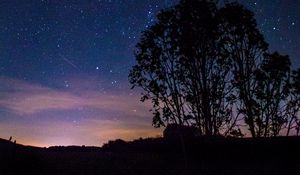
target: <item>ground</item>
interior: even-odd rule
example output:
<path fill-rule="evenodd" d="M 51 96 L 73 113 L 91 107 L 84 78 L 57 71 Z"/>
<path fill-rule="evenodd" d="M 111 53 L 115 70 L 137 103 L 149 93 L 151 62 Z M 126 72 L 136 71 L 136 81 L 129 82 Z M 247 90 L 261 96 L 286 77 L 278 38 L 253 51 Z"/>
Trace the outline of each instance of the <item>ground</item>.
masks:
<path fill-rule="evenodd" d="M 130 142 L 125 142 L 121 140 L 112 141 L 102 147 L 81 147 L 77 146 L 67 147 L 57 147 L 43 148 L 24 146 L 0 139 L 0 175 L 18 174 L 31 175 L 39 174 L 44 175 L 57 175 L 61 174 L 72 175 L 85 175 L 94 174 L 117 175 L 150 175 L 154 174 L 165 175 L 187 175 L 191 174 L 210 175 L 269 175 L 267 174 L 293 175 L 300 174 L 300 137 L 282 137 L 276 138 L 254 139 L 216 138 L 203 138 L 200 137 L 188 140 L 175 139 L 171 140 L 161 138 L 151 139 L 142 139 Z"/>

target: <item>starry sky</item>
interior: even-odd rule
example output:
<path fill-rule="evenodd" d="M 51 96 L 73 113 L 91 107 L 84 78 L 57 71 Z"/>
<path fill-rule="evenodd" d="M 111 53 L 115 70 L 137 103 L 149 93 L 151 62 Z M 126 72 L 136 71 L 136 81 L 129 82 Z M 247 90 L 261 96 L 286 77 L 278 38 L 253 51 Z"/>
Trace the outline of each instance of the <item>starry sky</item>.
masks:
<path fill-rule="evenodd" d="M 19 143 L 38 146 L 65 145 L 91 145 L 100 146 L 109 140 L 120 138 L 127 140 L 142 137 L 153 137 L 161 135 L 161 129 L 154 129 L 151 125 L 150 105 L 139 101 L 139 90 L 130 90 L 127 76 L 131 67 L 135 64 L 134 49 L 142 32 L 155 23 L 157 13 L 162 9 L 176 4 L 179 0 L 33 0 L 0 0 L 0 137 L 8 139 L 11 135 Z M 266 0 L 262 1 L 246 0 L 240 0 L 240 2 L 255 13 L 259 28 L 270 45 L 270 50 L 290 55 L 294 68 L 300 68 L 300 0 Z"/>

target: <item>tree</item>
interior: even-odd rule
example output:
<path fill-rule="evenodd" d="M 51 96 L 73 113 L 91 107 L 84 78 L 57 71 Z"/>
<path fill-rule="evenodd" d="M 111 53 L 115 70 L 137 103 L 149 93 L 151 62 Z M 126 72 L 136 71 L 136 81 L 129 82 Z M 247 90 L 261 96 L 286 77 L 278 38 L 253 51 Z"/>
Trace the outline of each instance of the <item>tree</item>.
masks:
<path fill-rule="evenodd" d="M 153 122 L 154 127 L 165 126 L 169 124 L 196 126 L 200 135 L 216 135 L 220 134 L 227 135 L 243 136 L 239 124 L 242 118 L 253 137 L 276 136 L 286 127 L 288 134 L 292 128 L 300 132 L 299 107 L 299 89 L 300 75 L 299 70 L 290 75 L 291 64 L 288 56 L 283 56 L 276 52 L 272 54 L 268 53 L 268 46 L 258 28 L 253 13 L 237 3 L 225 3 L 224 7 L 218 7 L 216 1 L 208 0 L 181 0 L 179 4 L 159 13 L 157 23 L 143 32 L 135 54 L 137 63 L 129 73 L 129 82 L 135 87 L 141 87 L 143 91 L 141 101 L 150 100 L 152 104 Z M 292 83 L 289 81 L 292 76 Z"/>
<path fill-rule="evenodd" d="M 158 16 L 158 23 L 143 33 L 142 39 L 137 46 L 137 55 L 136 53 L 137 64 L 131 71 L 129 77 L 130 83 L 134 86 L 142 87 L 146 94 L 143 95 L 141 100 L 144 101 L 148 99 L 152 101 L 154 112 L 153 124 L 156 126 L 165 125 L 165 123 L 191 124 L 197 126 L 201 134 L 210 135 L 217 135 L 225 124 L 231 122 L 231 108 L 226 97 L 230 94 L 227 90 L 228 86 L 228 78 L 230 67 L 228 57 L 220 49 L 220 43 L 218 43 L 221 34 L 219 30 L 216 18 L 217 8 L 215 3 L 211 1 L 200 0 L 188 1 L 182 0 L 180 4 L 171 9 L 161 12 Z M 232 129 L 234 127 L 227 127 Z"/>
<path fill-rule="evenodd" d="M 153 107 L 153 125 L 156 127 L 165 126 L 165 123 L 174 123 L 182 125 L 184 124 L 185 108 L 185 102 L 182 91 L 180 87 L 179 75 L 181 70 L 179 68 L 178 61 L 180 54 L 174 45 L 177 37 L 172 37 L 178 33 L 173 33 L 175 17 L 174 18 L 175 9 L 169 9 L 171 10 L 162 11 L 158 16 L 158 23 L 147 30 L 143 34 L 140 41 L 137 45 L 136 57 L 137 63 L 130 72 L 129 76 L 129 80 L 133 87 L 137 86 L 142 88 L 144 92 L 142 95 L 141 101 L 151 100 Z"/>
<path fill-rule="evenodd" d="M 232 60 L 232 84 L 235 88 L 236 92 L 235 95 L 238 99 L 237 103 L 236 103 L 238 114 L 242 114 L 245 122 L 248 126 L 252 137 L 256 137 L 258 130 L 257 125 L 259 122 L 257 104 L 255 101 L 255 96 L 256 82 L 254 73 L 258 68 L 261 62 L 262 57 L 267 50 L 268 44 L 264 40 L 263 36 L 258 29 L 253 13 L 237 3 L 228 3 L 219 12 L 219 24 L 223 34 L 221 41 L 227 44 L 224 46 L 225 53 L 229 54 Z"/>
<path fill-rule="evenodd" d="M 227 85 L 226 81 L 230 68 L 227 55 L 222 55 L 218 41 L 221 35 L 218 26 L 216 18 L 217 8 L 214 3 L 209 3 L 206 1 L 198 1 L 198 4 L 187 1 L 182 1 L 180 12 L 181 14 L 178 28 L 180 32 L 179 39 L 181 45 L 180 48 L 182 55 L 180 61 L 181 66 L 184 71 L 183 78 L 181 82 L 184 90 L 186 101 L 189 105 L 190 109 L 189 111 L 191 116 L 195 119 L 195 123 L 203 134 L 208 135 L 218 135 L 223 125 L 228 123 L 231 109 L 225 99 Z"/>
<path fill-rule="evenodd" d="M 272 54 L 265 54 L 264 59 L 261 66 L 255 73 L 255 79 L 257 83 L 255 93 L 257 106 L 259 114 L 257 117 L 257 121 L 256 124 L 258 129 L 256 134 L 258 137 L 263 136 L 265 137 L 270 136 L 277 136 L 287 121 L 286 115 L 286 103 L 289 93 L 290 68 L 291 64 L 289 57 L 281 55 L 276 52 Z"/>
<path fill-rule="evenodd" d="M 300 131 L 300 69 L 299 69 L 292 71 L 290 90 L 289 99 L 287 103 L 287 108 L 286 112 L 287 118 L 287 131 L 286 135 L 288 136 L 290 133 L 290 131 L 294 129 L 296 131 L 296 135 L 298 136 Z"/>

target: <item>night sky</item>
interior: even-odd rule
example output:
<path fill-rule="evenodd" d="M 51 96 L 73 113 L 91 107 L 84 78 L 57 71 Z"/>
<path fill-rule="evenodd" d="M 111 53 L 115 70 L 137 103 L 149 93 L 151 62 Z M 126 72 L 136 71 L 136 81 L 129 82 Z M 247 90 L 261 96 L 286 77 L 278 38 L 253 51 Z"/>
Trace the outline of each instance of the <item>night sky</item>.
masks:
<path fill-rule="evenodd" d="M 161 134 L 161 129 L 154 129 L 151 125 L 152 117 L 149 111 L 149 104 L 144 104 L 139 101 L 139 90 L 130 90 L 127 76 L 130 68 L 135 63 L 134 48 L 139 39 L 141 32 L 155 22 L 157 12 L 161 9 L 174 5 L 178 0 L 73 0 L 69 1 L 57 0 L 0 0 L 0 137 L 7 139 L 11 136 L 19 143 L 39 146 L 62 145 L 94 145 L 99 146 L 109 140 L 119 138 L 128 140 L 134 138 L 156 136 Z M 270 46 L 270 50 L 290 55 L 294 68 L 300 68 L 300 0 L 266 0 L 260 1 L 242 0 L 241 3 L 256 13 L 258 25 Z"/>

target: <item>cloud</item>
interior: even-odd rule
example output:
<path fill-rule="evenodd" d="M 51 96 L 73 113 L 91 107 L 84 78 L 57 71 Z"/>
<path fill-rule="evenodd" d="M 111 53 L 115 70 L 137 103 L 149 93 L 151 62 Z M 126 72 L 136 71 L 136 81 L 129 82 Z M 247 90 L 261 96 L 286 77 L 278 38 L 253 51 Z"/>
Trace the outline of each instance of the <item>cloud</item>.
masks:
<path fill-rule="evenodd" d="M 47 87 L 42 86 L 38 84 L 31 83 L 24 81 L 0 77 L 1 86 L 0 91 L 2 98 L 0 98 L 0 107 L 7 109 L 11 112 L 16 113 L 22 115 L 28 115 L 44 111 L 55 110 L 70 110 L 80 108 L 91 108 L 99 110 L 110 111 L 116 111 L 120 112 L 129 113 L 133 115 L 144 115 L 148 108 L 148 105 L 139 102 L 139 97 L 136 95 L 131 95 L 128 93 L 111 92 L 105 93 L 99 92 L 92 88 L 90 89 L 83 89 L 79 91 L 77 87 L 76 90 L 54 89 Z M 83 85 L 84 87 L 87 85 Z"/>
<path fill-rule="evenodd" d="M 128 88 L 121 91 L 118 89 L 105 92 L 97 91 L 97 84 L 91 80 L 90 86 L 80 83 L 82 79 L 69 80 L 75 88 L 53 88 L 41 85 L 36 83 L 4 77 L 0 77 L 0 110 L 5 118 L 5 122 L 0 123 L 0 137 L 7 138 L 11 136 L 17 139 L 17 142 L 30 145 L 42 146 L 61 145 L 101 145 L 109 140 L 120 138 L 126 140 L 136 139 L 142 137 L 153 137 L 159 135 L 162 131 L 156 129 L 151 126 L 151 114 L 149 111 L 149 104 L 141 103 L 137 94 L 133 94 Z"/>

